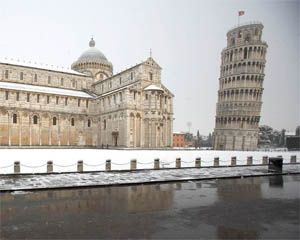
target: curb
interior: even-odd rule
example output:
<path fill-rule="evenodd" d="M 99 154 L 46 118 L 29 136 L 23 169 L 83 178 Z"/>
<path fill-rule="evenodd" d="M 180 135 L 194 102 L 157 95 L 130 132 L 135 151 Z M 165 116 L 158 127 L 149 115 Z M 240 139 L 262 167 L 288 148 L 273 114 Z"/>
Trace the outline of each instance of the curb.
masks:
<path fill-rule="evenodd" d="M 296 175 L 300 174 L 300 172 L 288 172 L 284 173 L 271 173 L 267 174 L 247 175 L 235 175 L 231 176 L 211 177 L 197 178 L 166 180 L 161 180 L 146 182 L 124 183 L 101 184 L 90 185 L 74 186 L 49 187 L 35 188 L 11 189 L 0 189 L 0 193 L 19 191 L 36 191 L 57 190 L 79 189 L 89 188 L 104 187 L 132 186 L 137 185 L 163 184 L 180 182 L 197 181 L 225 179 L 250 178 L 251 177 L 264 177 L 275 176 L 292 175 Z"/>

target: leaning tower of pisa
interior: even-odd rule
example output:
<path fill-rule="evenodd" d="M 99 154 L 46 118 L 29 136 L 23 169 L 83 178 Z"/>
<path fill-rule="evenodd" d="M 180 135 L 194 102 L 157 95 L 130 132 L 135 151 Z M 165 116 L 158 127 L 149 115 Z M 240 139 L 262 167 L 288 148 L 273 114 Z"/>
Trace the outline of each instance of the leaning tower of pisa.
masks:
<path fill-rule="evenodd" d="M 219 150 L 254 150 L 257 148 L 258 136 L 258 129 L 262 104 L 262 100 L 265 60 L 266 57 L 267 43 L 261 40 L 263 27 L 262 23 L 250 23 L 237 26 L 227 32 L 227 47 L 222 50 L 221 57 L 221 65 L 219 82 L 218 101 L 216 108 L 216 114 L 214 134 L 214 149 Z"/>

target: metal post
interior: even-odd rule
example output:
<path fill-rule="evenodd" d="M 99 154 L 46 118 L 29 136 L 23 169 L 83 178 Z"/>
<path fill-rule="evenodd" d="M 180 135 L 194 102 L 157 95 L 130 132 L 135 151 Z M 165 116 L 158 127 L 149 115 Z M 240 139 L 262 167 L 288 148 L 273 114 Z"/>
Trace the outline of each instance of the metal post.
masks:
<path fill-rule="evenodd" d="M 14 173 L 20 173 L 20 162 L 19 161 L 15 161 L 14 164 Z"/>
<path fill-rule="evenodd" d="M 252 165 L 253 163 L 253 157 L 252 156 L 248 156 L 247 159 L 247 165 Z"/>
<path fill-rule="evenodd" d="M 130 165 L 130 170 L 136 170 L 137 166 L 137 160 L 136 159 L 132 159 Z"/>
<path fill-rule="evenodd" d="M 219 157 L 215 157 L 214 160 L 214 164 L 215 168 L 217 166 L 219 166 Z"/>
<path fill-rule="evenodd" d="M 176 158 L 176 168 L 181 168 L 181 158 Z"/>
<path fill-rule="evenodd" d="M 262 164 L 265 165 L 269 164 L 268 163 L 268 156 L 263 156 L 262 160 Z"/>
<path fill-rule="evenodd" d="M 51 161 L 47 161 L 47 173 L 52 173 L 53 171 L 53 162 Z"/>
<path fill-rule="evenodd" d="M 290 163 L 296 163 L 297 161 L 297 156 L 296 155 L 292 155 L 290 159 Z"/>
<path fill-rule="evenodd" d="M 195 161 L 195 166 L 196 168 L 200 168 L 201 166 L 201 158 L 199 157 L 200 158 L 196 158 Z"/>
<path fill-rule="evenodd" d="M 83 161 L 81 160 L 80 159 L 77 163 L 77 172 L 83 172 Z"/>
<path fill-rule="evenodd" d="M 154 169 L 158 169 L 160 168 L 159 164 L 160 166 L 160 160 L 158 159 L 154 159 Z"/>
<path fill-rule="evenodd" d="M 106 171 L 111 171 L 111 160 L 109 159 L 107 160 L 106 161 Z"/>
<path fill-rule="evenodd" d="M 231 166 L 236 166 L 236 162 L 237 160 L 236 156 L 232 156 L 234 157 L 231 157 Z"/>

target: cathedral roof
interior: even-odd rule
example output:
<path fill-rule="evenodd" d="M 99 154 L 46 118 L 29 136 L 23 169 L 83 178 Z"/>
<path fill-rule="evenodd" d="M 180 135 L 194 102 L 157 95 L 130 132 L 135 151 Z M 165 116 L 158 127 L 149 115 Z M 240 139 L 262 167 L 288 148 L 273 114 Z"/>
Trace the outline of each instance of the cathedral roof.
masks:
<path fill-rule="evenodd" d="M 82 91 L 69 89 L 65 89 L 53 87 L 41 86 L 26 84 L 8 82 L 4 82 L 0 81 L 0 89 L 9 89 L 13 90 L 22 91 L 33 92 L 50 94 L 68 96 L 74 97 L 89 98 L 93 98 L 95 97 L 91 95 L 86 92 Z"/>
<path fill-rule="evenodd" d="M 144 90 L 149 91 L 156 91 L 154 90 L 159 91 L 164 91 L 164 89 L 157 85 L 153 84 L 150 85 L 145 88 L 144 89 Z"/>
<path fill-rule="evenodd" d="M 73 66 L 78 64 L 89 63 L 97 63 L 109 65 L 112 65 L 101 51 L 95 47 L 95 42 L 93 38 L 92 38 L 89 43 L 89 49 L 88 49 L 81 54 L 77 61 L 76 61 L 71 65 Z"/>
<path fill-rule="evenodd" d="M 65 74 L 70 74 L 83 76 L 87 76 L 86 74 L 80 73 L 78 72 L 65 67 L 61 67 L 53 65 L 40 63 L 32 61 L 28 61 L 16 59 L 8 58 L 0 58 L 0 64 L 10 65 L 28 68 L 31 68 L 43 70 L 58 72 Z"/>

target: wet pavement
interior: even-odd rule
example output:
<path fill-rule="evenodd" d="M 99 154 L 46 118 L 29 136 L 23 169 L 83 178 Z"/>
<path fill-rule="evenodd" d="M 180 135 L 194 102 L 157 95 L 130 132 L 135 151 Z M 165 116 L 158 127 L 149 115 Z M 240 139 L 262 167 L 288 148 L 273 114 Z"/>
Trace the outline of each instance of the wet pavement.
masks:
<path fill-rule="evenodd" d="M 49 190 L 31 192 L 27 191 L 21 191 L 1 193 L 1 239 L 27 238 L 32 239 L 76 239 L 109 238 L 194 239 L 256 239 L 260 238 L 275 239 L 299 239 L 299 192 L 300 174 L 286 175 L 230 179 L 207 180 L 143 185 L 100 187 L 77 189 Z"/>
<path fill-rule="evenodd" d="M 37 189 L 50 188 L 96 186 L 128 184 L 169 181 L 194 180 L 213 178 L 235 177 L 242 176 L 252 176 L 274 174 L 267 171 L 269 170 L 267 165 L 259 166 L 251 165 L 253 166 L 235 167 L 223 167 L 201 168 L 172 169 L 166 170 L 155 170 L 115 172 L 103 172 L 81 173 L 54 174 L 36 175 L 4 175 L 0 176 L 0 190 L 16 190 Z M 300 164 L 284 164 L 282 173 L 300 173 Z"/>

